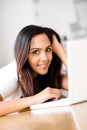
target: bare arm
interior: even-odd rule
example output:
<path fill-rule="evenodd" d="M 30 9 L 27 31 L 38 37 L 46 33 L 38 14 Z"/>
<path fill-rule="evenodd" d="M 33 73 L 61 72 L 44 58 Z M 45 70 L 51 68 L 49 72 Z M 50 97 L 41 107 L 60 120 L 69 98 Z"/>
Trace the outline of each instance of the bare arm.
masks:
<path fill-rule="evenodd" d="M 63 89 L 68 90 L 68 75 L 67 74 L 63 74 L 62 77 L 62 83 L 61 84 Z"/>
<path fill-rule="evenodd" d="M 3 101 L 3 99 L 1 95 L 0 96 L 0 101 Z"/>
<path fill-rule="evenodd" d="M 23 98 L 10 101 L 0 101 L 0 116 L 5 115 L 10 113 L 19 111 L 30 106 L 34 104 L 38 104 L 46 101 L 50 99 L 56 100 L 59 99 L 62 95 L 60 90 L 48 87 L 39 93 L 33 96 Z"/>
<path fill-rule="evenodd" d="M 59 57 L 63 63 L 66 67 L 67 69 L 67 54 L 64 48 L 63 47 L 58 41 L 55 35 L 53 37 L 53 46 L 52 44 L 53 51 L 58 57 L 59 55 Z"/>
<path fill-rule="evenodd" d="M 53 42 L 52 47 L 53 51 L 61 60 L 65 66 L 67 68 L 68 68 L 67 65 L 67 54 L 64 48 L 63 47 L 58 41 L 55 35 L 53 35 Z M 61 84 L 63 89 L 69 90 L 68 89 L 68 75 L 67 74 L 63 74 L 62 77 L 62 83 Z"/>
<path fill-rule="evenodd" d="M 20 98 L 22 99 L 18 99 L 10 101 L 0 101 L 0 116 L 5 115 L 10 113 L 19 111 L 29 106 L 27 105 L 30 104 L 31 104 L 31 100 L 28 98 Z"/>

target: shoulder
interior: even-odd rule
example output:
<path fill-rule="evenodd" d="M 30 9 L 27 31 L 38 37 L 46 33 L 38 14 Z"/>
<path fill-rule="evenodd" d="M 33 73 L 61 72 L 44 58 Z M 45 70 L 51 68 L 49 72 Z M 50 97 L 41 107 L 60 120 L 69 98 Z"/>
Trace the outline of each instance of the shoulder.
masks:
<path fill-rule="evenodd" d="M 16 62 L 14 61 L 1 68 L 0 69 L 0 94 L 4 97 L 6 97 L 7 96 L 17 88 L 17 77 L 16 66 Z"/>
<path fill-rule="evenodd" d="M 1 68 L 0 69 L 0 83 L 2 78 L 2 80 L 6 80 L 5 79 L 6 78 L 12 78 L 10 77 L 18 79 L 17 78 L 16 66 L 16 62 L 14 61 Z M 4 79 L 3 79 L 3 78 L 4 78 Z"/>

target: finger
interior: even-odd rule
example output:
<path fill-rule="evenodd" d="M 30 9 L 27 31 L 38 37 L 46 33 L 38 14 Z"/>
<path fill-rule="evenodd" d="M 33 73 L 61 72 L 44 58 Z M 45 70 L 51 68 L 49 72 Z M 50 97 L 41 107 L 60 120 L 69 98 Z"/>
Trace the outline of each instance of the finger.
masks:
<path fill-rule="evenodd" d="M 61 97 L 62 98 L 66 98 L 66 96 L 62 94 Z"/>

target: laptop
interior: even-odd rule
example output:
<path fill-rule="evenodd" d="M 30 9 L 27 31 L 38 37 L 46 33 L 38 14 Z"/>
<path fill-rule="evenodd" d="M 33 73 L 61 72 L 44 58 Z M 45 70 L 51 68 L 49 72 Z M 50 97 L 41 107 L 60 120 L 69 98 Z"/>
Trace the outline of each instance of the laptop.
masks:
<path fill-rule="evenodd" d="M 72 41 L 67 41 L 67 54 L 68 70 L 68 96 L 65 98 L 60 99 L 55 101 L 51 101 L 39 104 L 33 105 L 29 108 L 32 110 L 37 109 L 44 109 L 48 108 L 61 107 L 71 105 L 77 103 L 82 102 L 87 100 L 87 40 L 76 40 Z"/>

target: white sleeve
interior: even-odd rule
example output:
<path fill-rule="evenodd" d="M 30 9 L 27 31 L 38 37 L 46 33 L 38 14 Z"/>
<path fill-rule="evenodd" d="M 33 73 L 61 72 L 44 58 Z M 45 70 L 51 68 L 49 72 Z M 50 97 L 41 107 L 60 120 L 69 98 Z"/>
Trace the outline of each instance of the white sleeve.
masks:
<path fill-rule="evenodd" d="M 4 99 L 10 95 L 17 87 L 17 79 L 16 64 L 14 60 L 13 62 L 12 62 L 5 66 L 1 68 L 0 69 L 0 94 L 2 95 L 3 99 Z"/>

